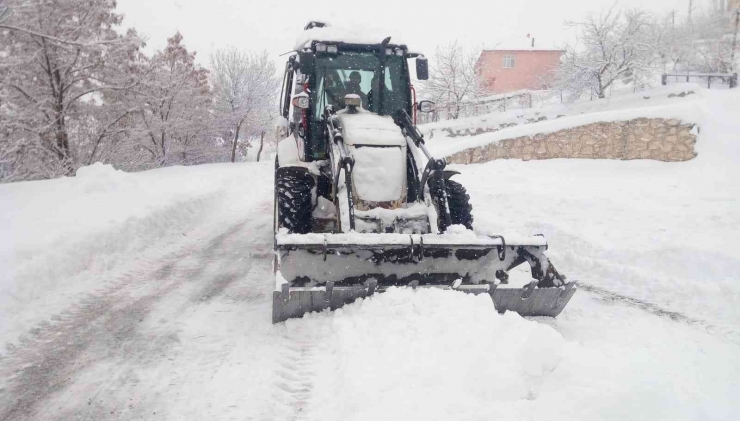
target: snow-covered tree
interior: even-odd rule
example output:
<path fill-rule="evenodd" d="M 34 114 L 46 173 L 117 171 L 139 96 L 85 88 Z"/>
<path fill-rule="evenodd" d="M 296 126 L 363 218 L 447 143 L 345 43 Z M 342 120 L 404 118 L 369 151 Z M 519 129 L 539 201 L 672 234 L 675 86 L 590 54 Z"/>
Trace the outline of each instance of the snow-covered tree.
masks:
<path fill-rule="evenodd" d="M 451 119 L 457 119 L 464 105 L 483 95 L 485 91 L 483 82 L 475 66 L 478 57 L 476 53 L 466 52 L 462 46 L 456 41 L 444 46 L 438 46 L 431 63 L 429 80 L 422 84 L 423 95 L 433 100 L 437 105 L 437 109 L 446 109 Z"/>
<path fill-rule="evenodd" d="M 127 61 L 137 54 L 142 43 L 133 30 L 122 36 L 116 30 L 123 18 L 114 12 L 116 3 L 112 0 L 5 0 L 0 6 L 0 55 L 3 59 L 0 68 L 0 180 L 38 179 L 73 173 L 77 167 L 86 163 L 90 150 L 86 140 L 73 135 L 83 121 L 90 129 L 79 132 L 97 137 L 114 120 L 121 117 L 100 112 L 100 97 L 105 91 L 124 90 L 136 85 L 138 81 L 121 71 Z M 93 131 L 90 121 L 96 121 Z"/>
<path fill-rule="evenodd" d="M 691 15 L 691 19 L 678 17 L 673 11 L 662 21 L 662 30 L 663 34 L 660 52 L 662 57 L 666 63 L 666 71 L 671 72 L 731 73 L 738 68 L 733 63 L 733 45 L 735 49 L 735 58 L 738 50 L 734 34 L 736 14 L 734 10 L 730 10 L 726 2 L 717 0 L 712 2 L 709 7 L 696 7 Z"/>
<path fill-rule="evenodd" d="M 182 43 L 183 36 L 178 32 L 170 38 L 164 50 L 156 52 L 151 58 L 142 58 L 133 69 L 142 82 L 134 89 L 129 89 L 119 96 L 114 93 L 107 98 L 112 101 L 125 104 L 124 109 L 128 113 L 127 118 L 121 121 L 120 126 L 125 132 L 126 141 L 120 147 L 123 152 L 113 158 L 113 162 L 124 169 L 142 169 L 177 164 L 201 163 L 204 152 L 195 150 L 202 147 L 219 151 L 213 140 L 211 107 L 212 97 L 208 81 L 208 71 L 195 62 L 195 53 L 188 51 Z"/>
<path fill-rule="evenodd" d="M 251 54 L 233 48 L 216 51 L 211 57 L 211 79 L 214 95 L 214 107 L 219 128 L 231 141 L 231 162 L 236 161 L 237 147 L 240 143 L 246 147 L 249 142 L 243 142 L 244 138 L 248 139 L 253 136 L 259 136 L 268 129 L 276 106 L 278 89 L 280 84 L 274 63 L 266 51 L 259 54 Z"/>
<path fill-rule="evenodd" d="M 730 73 L 738 70 L 733 60 L 737 56 L 738 46 L 735 38 L 735 27 L 736 13 L 717 7 L 696 13 L 692 21 L 688 23 L 688 30 L 691 34 L 691 53 L 688 65 L 692 69 L 710 73 Z M 735 50 L 733 55 L 733 46 Z"/>
<path fill-rule="evenodd" d="M 632 10 L 618 11 L 613 8 L 606 13 L 589 15 L 583 22 L 568 23 L 577 28 L 579 33 L 579 42 L 575 44 L 566 44 L 560 66 L 555 70 L 554 88 L 576 96 L 589 91 L 599 98 L 604 98 L 609 88 L 618 81 L 626 83 L 643 83 L 658 70 L 657 51 L 660 40 L 660 32 L 649 14 L 640 10 Z"/>
<path fill-rule="evenodd" d="M 675 72 L 685 70 L 692 54 L 692 34 L 688 25 L 677 17 L 674 10 L 663 18 L 659 23 L 662 34 L 659 49 L 659 53 L 664 71 Z"/>

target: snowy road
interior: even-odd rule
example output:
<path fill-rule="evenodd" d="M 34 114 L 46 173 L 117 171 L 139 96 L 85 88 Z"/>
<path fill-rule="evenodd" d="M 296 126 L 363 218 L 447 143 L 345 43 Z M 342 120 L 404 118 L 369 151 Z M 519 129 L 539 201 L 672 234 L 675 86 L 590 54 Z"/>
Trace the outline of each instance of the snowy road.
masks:
<path fill-rule="evenodd" d="M 269 357 L 254 352 L 260 344 L 244 332 L 261 333 L 265 329 L 249 329 L 249 321 L 256 319 L 267 320 L 270 284 L 262 281 L 271 273 L 271 241 L 269 236 L 255 237 L 255 233 L 266 233 L 262 221 L 258 219 L 225 227 L 214 237 L 184 244 L 180 249 L 155 260 L 131 262 L 130 269 L 103 290 L 92 294 L 47 326 L 42 326 L 35 336 L 3 361 L 3 375 L 15 370 L 10 385 L 1 394 L 0 419 L 94 419 L 115 418 L 128 419 L 167 413 L 167 407 L 182 410 L 169 415 L 188 414 L 189 402 L 209 399 L 198 386 L 217 376 L 219 370 L 231 377 L 241 365 L 243 377 L 254 377 L 259 359 Z M 252 357 L 228 360 L 231 353 Z M 270 211 L 272 203 L 264 202 L 258 205 Z M 225 388 L 230 389 L 239 383 L 226 382 Z M 253 394 L 248 387 L 241 386 L 242 392 Z"/>
<path fill-rule="evenodd" d="M 562 272 L 584 284 L 558 319 L 524 319 L 514 314 L 498 315 L 487 297 L 440 291 L 393 290 L 331 313 L 314 314 L 278 325 L 271 325 L 272 259 L 272 163 L 165 169 L 136 174 L 119 174 L 101 167 L 92 176 L 0 187 L 0 208 L 11 225 L 0 225 L 0 237 L 18 231 L 17 256 L 0 249 L 0 278 L 0 338 L 0 420 L 363 420 L 376 419 L 719 420 L 740 419 L 740 257 L 734 243 L 740 232 L 739 148 L 735 138 L 740 126 L 728 113 L 736 99 L 728 97 L 704 124 L 699 158 L 687 163 L 558 160 L 534 162 L 504 161 L 462 167 L 458 180 L 470 188 L 477 230 L 488 233 L 544 233 L 550 242 L 549 256 Z M 43 212 L 52 205 L 59 219 L 93 207 L 73 224 L 58 224 Z"/>
<path fill-rule="evenodd" d="M 36 330 L 35 334 L 0 362 L 6 380 L 0 396 L 0 420 L 201 419 L 376 419 L 389 416 L 407 419 L 530 419 L 631 419 L 653 413 L 652 419 L 730 419 L 740 409 L 731 396 L 738 391 L 740 346 L 720 332 L 711 332 L 703 325 L 624 300 L 602 288 L 592 293 L 582 290 L 558 319 L 524 320 L 515 315 L 497 316 L 489 302 L 462 294 L 397 291 L 332 314 L 321 314 L 275 326 L 270 325 L 271 269 L 271 198 L 264 188 L 241 220 L 232 215 L 230 224 L 205 224 L 183 234 L 178 244 L 161 248 L 166 253 L 128 262 L 112 271 L 108 284 Z M 269 177 L 269 167 L 261 166 L 261 178 Z"/>

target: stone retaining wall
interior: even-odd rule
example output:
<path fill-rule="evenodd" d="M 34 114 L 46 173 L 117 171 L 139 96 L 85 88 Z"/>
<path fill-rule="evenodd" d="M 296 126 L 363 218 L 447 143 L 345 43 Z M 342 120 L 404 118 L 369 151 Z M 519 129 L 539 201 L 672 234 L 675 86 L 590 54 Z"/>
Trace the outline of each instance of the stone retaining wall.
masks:
<path fill-rule="evenodd" d="M 695 125 L 683 123 L 678 119 L 646 118 L 640 118 L 629 121 L 600 122 L 562 130 L 547 134 L 539 134 L 501 140 L 497 142 L 459 152 L 447 157 L 449 163 L 465 164 L 487 162 L 492 160 L 512 158 L 526 160 L 560 158 L 619 159 L 650 159 L 664 161 L 686 161 L 695 157 L 694 146 L 697 137 L 692 131 Z"/>

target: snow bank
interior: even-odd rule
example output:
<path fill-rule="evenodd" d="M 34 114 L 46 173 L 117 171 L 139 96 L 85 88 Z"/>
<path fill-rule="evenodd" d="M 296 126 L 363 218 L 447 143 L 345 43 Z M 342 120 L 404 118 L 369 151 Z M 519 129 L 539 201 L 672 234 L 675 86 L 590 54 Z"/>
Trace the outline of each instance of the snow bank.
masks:
<path fill-rule="evenodd" d="M 317 347 L 311 351 L 310 369 L 316 374 L 310 392 L 310 399 L 304 414 L 307 419 L 336 420 L 375 420 L 380 419 L 435 420 L 545 419 L 556 420 L 591 419 L 721 419 L 738 413 L 730 394 L 740 389 L 730 376 L 740 373 L 737 363 L 725 364 L 732 351 L 711 338 L 703 343 L 693 342 L 699 337 L 707 338 L 703 332 L 686 333 L 685 326 L 623 308 L 609 309 L 584 296 L 576 306 L 582 311 L 571 319 L 562 316 L 557 320 L 526 320 L 513 313 L 498 315 L 488 297 L 437 290 L 392 289 L 387 292 L 347 306 L 332 313 L 311 314 L 278 327 L 293 336 L 293 332 L 312 337 Z M 677 344 L 664 339 L 680 333 L 689 343 Z M 599 325 L 615 336 L 599 332 Z M 655 331 L 661 331 L 664 336 L 655 339 Z M 693 366 L 681 365 L 690 360 Z"/>
<path fill-rule="evenodd" d="M 160 230 L 167 230 L 174 221 L 192 219 L 191 213 L 199 211 L 206 204 L 198 202 L 212 200 L 218 189 L 211 188 L 205 189 L 204 180 L 193 179 L 181 182 L 177 181 L 182 172 L 178 167 L 170 171 L 162 170 L 136 174 L 127 174 L 100 163 L 79 169 L 77 177 L 0 186 L 1 207 L 0 212 L 4 221 L 0 235 L 4 240 L 0 245 L 0 255 L 5 259 L 12 259 L 19 263 L 29 262 L 38 263 L 45 258 L 42 253 L 58 254 L 55 250 L 63 251 L 53 266 L 48 268 L 61 275 L 77 268 L 61 268 L 58 264 L 77 265 L 79 259 L 70 259 L 69 252 L 79 255 L 104 252 L 107 247 L 111 252 L 126 247 L 121 238 L 131 234 L 142 234 L 146 236 L 157 236 Z M 112 231 L 119 231 L 118 238 L 108 235 Z M 167 211 L 158 218 L 151 217 L 161 211 Z M 86 246 L 80 247 L 80 242 L 87 242 Z M 142 237 L 135 235 L 132 240 Z M 95 233 L 105 233 L 102 237 Z M 69 246 L 76 242 L 76 247 Z"/>
<path fill-rule="evenodd" d="M 538 394 L 545 379 L 561 360 L 565 349 L 565 339 L 549 326 L 525 320 L 515 314 L 498 315 L 487 295 L 476 296 L 437 290 L 392 289 L 376 298 L 338 310 L 334 315 L 313 314 L 298 322 L 305 324 L 322 323 L 333 332 L 318 351 L 326 359 L 334 362 L 333 366 L 321 367 L 332 371 L 321 377 L 327 382 L 315 384 L 315 401 L 324 403 L 312 414 L 318 419 L 385 419 L 391 414 L 396 419 L 468 419 L 469 415 L 479 413 L 478 402 L 517 401 Z M 343 395 L 341 400 L 331 398 Z M 407 405 L 398 405 L 402 399 Z"/>
<path fill-rule="evenodd" d="M 51 315 L 64 304 L 80 298 L 80 292 L 103 286 L 106 280 L 90 276 L 84 281 L 72 282 L 72 278 L 82 273 L 102 273 L 159 242 L 183 236 L 188 229 L 201 222 L 209 212 L 222 205 L 229 190 L 241 189 L 248 179 L 251 164 L 221 165 L 208 165 L 196 167 L 173 167 L 138 173 L 127 173 L 115 170 L 110 165 L 96 164 L 79 169 L 76 177 L 0 185 L 0 320 L 0 337 L 12 342 L 13 336 L 26 330 L 39 314 Z"/>

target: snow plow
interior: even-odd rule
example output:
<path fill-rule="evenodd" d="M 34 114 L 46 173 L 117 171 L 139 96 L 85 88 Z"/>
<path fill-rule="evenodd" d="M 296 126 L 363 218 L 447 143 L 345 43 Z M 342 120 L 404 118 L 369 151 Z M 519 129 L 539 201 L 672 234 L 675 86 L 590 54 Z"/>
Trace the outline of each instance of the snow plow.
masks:
<path fill-rule="evenodd" d="M 427 111 L 434 105 L 428 101 L 416 101 L 407 63 L 414 58 L 418 80 L 428 79 L 428 65 L 425 56 L 409 51 L 405 45 L 391 43 L 391 38 L 361 40 L 320 22 L 310 22 L 305 29 L 306 35 L 286 63 L 281 96 L 278 152 L 275 163 L 274 249 L 275 289 L 273 293 L 273 324 L 310 312 L 333 309 L 393 287 L 442 288 L 465 293 L 490 295 L 497 312 L 514 311 L 524 316 L 558 316 L 576 291 L 575 282 L 566 280 L 546 258 L 547 243 L 542 235 L 516 238 L 478 235 L 473 230 L 472 208 L 465 187 L 450 178 L 460 173 L 446 169 L 445 159 L 435 159 L 426 147 L 423 135 L 415 125 L 416 111 Z M 524 263 L 530 264 L 532 281 L 522 288 L 508 288 L 509 271 Z"/>

